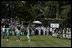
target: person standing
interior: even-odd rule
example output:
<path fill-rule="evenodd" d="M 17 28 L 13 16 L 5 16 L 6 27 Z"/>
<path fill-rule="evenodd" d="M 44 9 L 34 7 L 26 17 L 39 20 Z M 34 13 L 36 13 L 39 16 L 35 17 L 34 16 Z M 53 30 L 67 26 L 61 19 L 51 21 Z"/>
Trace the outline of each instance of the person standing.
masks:
<path fill-rule="evenodd" d="M 66 34 L 66 39 L 68 39 L 68 32 L 69 34 L 68 29 L 67 27 Z"/>
<path fill-rule="evenodd" d="M 9 40 L 10 30 L 9 24 L 6 24 L 6 36 L 7 42 Z"/>
<path fill-rule="evenodd" d="M 47 35 L 49 35 L 49 25 L 46 30 Z"/>
<path fill-rule="evenodd" d="M 69 36 L 68 34 L 70 40 L 71 38 L 71 29 L 69 29 Z"/>
<path fill-rule="evenodd" d="M 1 26 L 1 33 L 3 40 L 5 37 L 5 29 L 6 29 L 4 25 L 2 28 Z"/>
<path fill-rule="evenodd" d="M 30 31 L 30 26 L 28 24 L 27 31 L 27 38 L 29 43 L 31 41 L 30 34 L 31 36 Z"/>
<path fill-rule="evenodd" d="M 55 32 L 53 27 L 52 34 L 53 38 L 55 36 Z"/>
<path fill-rule="evenodd" d="M 35 27 L 33 27 L 31 28 L 32 34 L 33 35 L 34 35 Z"/>
<path fill-rule="evenodd" d="M 16 35 L 17 37 L 17 41 L 20 41 L 20 33 L 21 31 L 19 26 L 16 26 L 15 29 Z"/>
<path fill-rule="evenodd" d="M 65 27 L 63 30 L 63 35 L 62 33 L 63 38 L 67 38 L 65 36 Z"/>
<path fill-rule="evenodd" d="M 37 26 L 39 35 L 41 35 L 41 29 L 42 28 L 38 27 Z"/>
<path fill-rule="evenodd" d="M 49 34 L 52 35 L 53 28 L 50 28 L 50 30 Z"/>

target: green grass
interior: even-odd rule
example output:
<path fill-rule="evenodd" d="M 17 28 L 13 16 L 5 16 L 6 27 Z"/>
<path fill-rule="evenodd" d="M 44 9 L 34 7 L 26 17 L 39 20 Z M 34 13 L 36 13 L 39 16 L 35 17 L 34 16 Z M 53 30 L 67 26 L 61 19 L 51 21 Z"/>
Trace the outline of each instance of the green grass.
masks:
<path fill-rule="evenodd" d="M 10 40 L 8 41 L 5 40 L 7 39 L 1 39 L 1 47 L 71 47 L 71 40 L 62 39 L 56 38 L 49 36 L 31 36 L 32 39 L 31 42 L 28 42 L 26 36 L 21 36 L 21 39 L 20 37 L 21 41 L 20 42 L 16 41 L 16 36 L 10 36 Z"/>

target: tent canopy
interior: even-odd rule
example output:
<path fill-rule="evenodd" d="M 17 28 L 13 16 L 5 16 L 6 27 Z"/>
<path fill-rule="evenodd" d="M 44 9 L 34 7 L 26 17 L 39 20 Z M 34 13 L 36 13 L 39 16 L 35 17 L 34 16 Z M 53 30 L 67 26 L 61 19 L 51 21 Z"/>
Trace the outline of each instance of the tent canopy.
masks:
<path fill-rule="evenodd" d="M 43 24 L 39 21 L 33 21 L 33 23 L 38 24 Z"/>

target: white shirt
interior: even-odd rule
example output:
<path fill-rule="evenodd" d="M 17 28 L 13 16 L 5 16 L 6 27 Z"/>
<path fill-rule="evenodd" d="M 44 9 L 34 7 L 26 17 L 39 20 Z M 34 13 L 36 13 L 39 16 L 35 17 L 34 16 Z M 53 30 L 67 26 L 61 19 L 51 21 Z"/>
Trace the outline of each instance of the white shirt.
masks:
<path fill-rule="evenodd" d="M 2 28 L 2 32 L 5 32 L 5 28 Z"/>
<path fill-rule="evenodd" d="M 71 36 L 71 31 L 69 33 Z"/>
<path fill-rule="evenodd" d="M 29 28 L 27 28 L 27 36 L 29 36 L 30 35 L 29 30 Z"/>
<path fill-rule="evenodd" d="M 52 28 L 50 28 L 50 31 L 52 31 Z"/>
<path fill-rule="evenodd" d="M 68 34 L 68 31 L 66 31 L 66 34 Z"/>
<path fill-rule="evenodd" d="M 20 32 L 19 31 L 16 27 L 15 30 L 16 32 Z"/>

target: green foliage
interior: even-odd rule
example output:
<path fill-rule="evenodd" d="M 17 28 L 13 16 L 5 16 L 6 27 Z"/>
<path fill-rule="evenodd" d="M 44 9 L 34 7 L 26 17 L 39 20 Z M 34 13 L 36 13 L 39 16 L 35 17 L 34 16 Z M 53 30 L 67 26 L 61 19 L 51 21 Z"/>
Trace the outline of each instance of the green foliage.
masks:
<path fill-rule="evenodd" d="M 71 2 L 70 1 L 60 1 L 59 3 L 58 1 L 24 1 L 23 3 L 22 1 L 3 1 L 1 2 L 1 16 L 2 18 L 11 18 L 12 17 L 12 18 L 15 18 L 17 15 L 20 20 L 24 20 L 24 21 L 33 21 L 33 20 L 38 20 L 38 19 L 41 20 L 43 22 L 43 21 L 46 22 L 44 19 L 44 18 L 56 18 L 56 14 L 58 14 L 58 18 L 67 19 L 65 20 L 66 21 L 65 23 L 67 24 L 68 23 L 70 24 L 71 21 L 70 20 L 71 19 Z M 58 10 L 57 10 L 57 5 L 60 5 L 58 6 Z M 69 20 L 70 22 L 68 22 Z M 57 12 L 57 11 L 59 11 Z M 67 21 L 68 20 L 68 21 Z"/>

